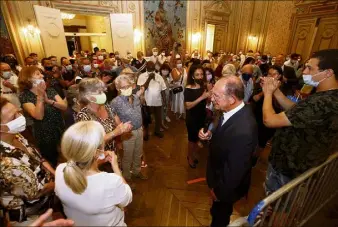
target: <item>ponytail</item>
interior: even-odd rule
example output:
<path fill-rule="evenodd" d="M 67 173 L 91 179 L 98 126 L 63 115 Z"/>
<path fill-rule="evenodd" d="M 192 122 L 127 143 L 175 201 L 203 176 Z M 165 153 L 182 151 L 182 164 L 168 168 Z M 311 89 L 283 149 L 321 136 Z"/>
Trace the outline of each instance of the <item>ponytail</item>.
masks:
<path fill-rule="evenodd" d="M 68 162 L 63 172 L 64 174 L 64 179 L 67 186 L 71 188 L 71 189 L 74 193 L 79 194 L 83 193 L 87 187 L 87 181 L 86 177 L 81 169 L 77 166 L 75 162 Z"/>

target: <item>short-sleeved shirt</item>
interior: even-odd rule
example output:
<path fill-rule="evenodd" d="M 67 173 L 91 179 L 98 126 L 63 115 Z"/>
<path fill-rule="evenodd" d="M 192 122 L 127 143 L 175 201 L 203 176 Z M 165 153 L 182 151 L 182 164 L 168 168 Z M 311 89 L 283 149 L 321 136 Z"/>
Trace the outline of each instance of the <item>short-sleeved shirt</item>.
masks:
<path fill-rule="evenodd" d="M 108 118 L 104 119 L 102 119 L 98 117 L 87 107 L 82 108 L 79 112 L 76 117 L 76 121 L 90 121 L 92 120 L 97 121 L 103 126 L 106 133 L 109 133 L 113 131 L 116 127 L 115 119 L 114 119 L 116 114 L 115 113 L 111 107 L 107 104 L 106 103 L 105 107 L 108 113 Z M 105 143 L 105 150 L 115 150 L 115 144 L 114 140 L 110 140 L 110 141 Z"/>
<path fill-rule="evenodd" d="M 42 120 L 38 120 L 33 118 L 34 123 L 33 128 L 34 126 L 34 134 L 35 138 L 38 142 L 41 141 L 59 141 L 63 132 L 65 128 L 64 122 L 63 120 L 61 111 L 57 108 L 49 104 L 45 103 L 44 108 L 44 116 Z M 19 96 L 21 104 L 30 103 L 36 105 L 37 99 L 35 94 L 29 90 L 25 90 Z M 46 93 L 49 99 L 56 101 L 55 96 L 59 94 L 52 88 L 47 88 Z"/>
<path fill-rule="evenodd" d="M 317 166 L 325 161 L 331 153 L 330 146 L 335 142 L 333 138 L 337 138 L 338 128 L 338 89 L 320 92 L 318 92 L 301 101 L 290 110 L 286 111 L 286 115 L 293 126 L 288 127 L 284 127 L 277 130 L 273 139 L 272 149 L 269 160 L 275 170 L 289 177 L 294 178 L 311 168 Z"/>
<path fill-rule="evenodd" d="M 151 80 L 147 89 L 145 92 L 145 99 L 148 107 L 149 106 L 162 106 L 162 99 L 161 92 L 165 90 L 167 88 L 163 78 L 162 77 L 162 76 L 157 73 L 154 72 L 155 76 L 155 80 Z M 147 80 L 149 76 L 148 72 L 141 74 L 138 79 L 137 84 L 138 85 L 142 86 Z"/>
<path fill-rule="evenodd" d="M 66 183 L 64 177 L 64 169 L 67 164 L 63 163 L 57 167 L 55 175 L 55 190 L 56 194 L 60 199 L 63 205 L 64 211 L 68 218 L 72 219 L 76 224 L 78 226 L 126 226 L 124 219 L 124 211 L 119 206 L 123 207 L 129 204 L 132 200 L 132 193 L 130 185 L 123 183 L 123 178 L 114 173 L 101 172 L 93 175 L 87 176 L 86 177 L 87 184 L 84 192 L 80 194 L 75 194 Z"/>
<path fill-rule="evenodd" d="M 18 93 L 13 91 L 9 88 L 3 85 L 3 82 L 6 81 L 2 78 L 0 78 L 0 92 L 1 96 L 7 99 L 7 100 L 18 108 L 21 108 L 21 105 L 18 97 Z M 18 79 L 17 75 L 12 75 L 8 80 L 9 82 L 17 88 L 18 88 L 18 84 L 17 83 Z"/>
<path fill-rule="evenodd" d="M 51 178 L 51 174 L 42 167 L 42 157 L 34 147 L 30 146 L 25 138 L 20 134 L 16 134 L 17 140 L 28 150 L 22 150 L 0 140 L 0 192 L 1 190 L 0 199 L 0 204 L 7 209 L 17 209 L 24 204 L 23 200 L 30 201 L 36 200 L 39 192 L 43 189 L 45 184 L 50 182 Z"/>
<path fill-rule="evenodd" d="M 139 97 L 137 95 L 133 95 L 133 101 L 132 105 L 129 101 L 129 97 L 120 95 L 121 96 L 117 96 L 111 103 L 111 106 L 116 113 L 119 117 L 121 121 L 125 123 L 126 122 L 131 121 L 133 128 L 133 130 L 139 129 L 142 125 L 142 118 L 141 105 Z"/>

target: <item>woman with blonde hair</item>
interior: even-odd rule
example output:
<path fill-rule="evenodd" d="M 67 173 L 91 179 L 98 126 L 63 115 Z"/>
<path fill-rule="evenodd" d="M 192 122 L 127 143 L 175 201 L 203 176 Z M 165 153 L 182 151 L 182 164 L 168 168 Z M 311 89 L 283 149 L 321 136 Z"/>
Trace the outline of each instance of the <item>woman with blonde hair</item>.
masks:
<path fill-rule="evenodd" d="M 55 191 L 62 203 L 66 216 L 74 221 L 76 226 L 127 226 L 124 222 L 124 214 L 123 207 L 127 206 L 132 200 L 132 193 L 130 188 L 122 176 L 115 153 L 111 151 L 104 151 L 106 131 L 98 121 L 87 121 L 85 122 L 78 122 L 67 129 L 62 138 L 61 145 L 61 151 L 68 162 L 59 165 L 56 170 L 55 181 Z M 98 168 L 99 162 L 105 161 L 110 163 L 114 173 L 101 172 Z"/>
<path fill-rule="evenodd" d="M 41 155 L 51 163 L 54 168 L 57 164 L 58 156 L 57 146 L 58 147 L 61 137 L 65 127 L 61 111 L 65 111 L 68 107 L 64 101 L 53 88 L 47 88 L 44 80 L 39 68 L 35 66 L 31 66 L 29 67 L 25 67 L 20 71 L 18 82 L 21 93 L 19 97 L 23 109 L 34 121 L 33 130 L 34 128 L 34 136 L 41 154 Z"/>

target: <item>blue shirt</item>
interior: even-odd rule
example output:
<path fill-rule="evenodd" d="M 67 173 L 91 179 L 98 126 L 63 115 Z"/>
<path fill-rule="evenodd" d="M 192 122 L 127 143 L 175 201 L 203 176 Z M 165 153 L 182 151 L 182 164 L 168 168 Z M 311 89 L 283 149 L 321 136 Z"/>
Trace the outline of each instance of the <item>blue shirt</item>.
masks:
<path fill-rule="evenodd" d="M 131 105 L 128 99 L 129 97 L 124 96 L 120 95 L 113 99 L 110 105 L 114 110 L 122 122 L 126 122 L 131 121 L 132 127 L 133 125 L 133 130 L 139 129 L 142 125 L 142 117 L 140 100 L 138 96 L 134 95 L 133 96 L 133 102 Z"/>

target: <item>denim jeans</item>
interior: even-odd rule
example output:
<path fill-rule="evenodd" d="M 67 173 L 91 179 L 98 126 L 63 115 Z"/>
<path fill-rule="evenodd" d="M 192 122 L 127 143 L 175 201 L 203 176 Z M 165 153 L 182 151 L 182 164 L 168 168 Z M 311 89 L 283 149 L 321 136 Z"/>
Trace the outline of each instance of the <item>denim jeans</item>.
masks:
<path fill-rule="evenodd" d="M 265 188 L 266 195 L 269 195 L 276 191 L 286 184 L 292 180 L 292 179 L 280 173 L 273 169 L 272 165 L 269 163 L 266 175 L 265 186 L 264 184 Z"/>

